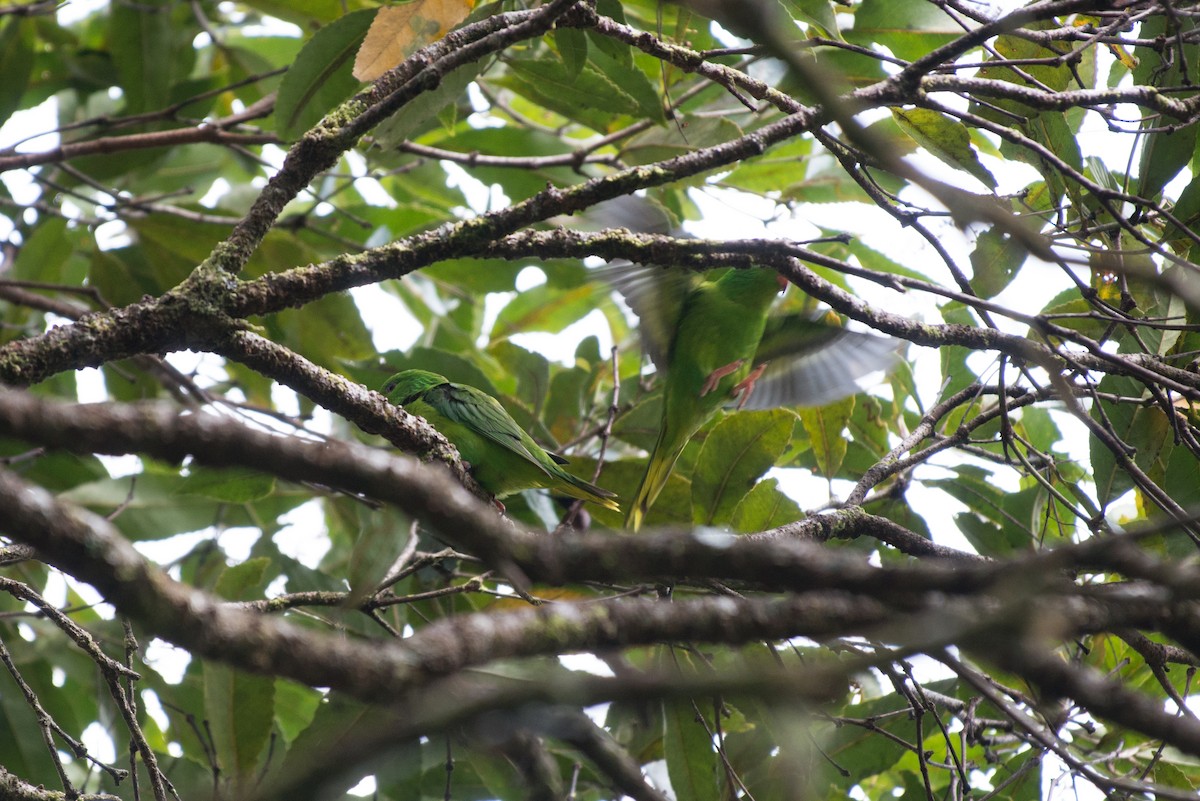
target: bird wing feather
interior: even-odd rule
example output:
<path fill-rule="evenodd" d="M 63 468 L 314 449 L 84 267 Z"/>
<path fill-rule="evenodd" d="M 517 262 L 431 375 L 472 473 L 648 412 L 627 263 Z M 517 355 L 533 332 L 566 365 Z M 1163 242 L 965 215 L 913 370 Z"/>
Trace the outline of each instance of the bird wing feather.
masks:
<path fill-rule="evenodd" d="M 536 446 L 496 399 L 474 388 L 460 384 L 446 383 L 425 393 L 424 400 L 449 419 L 466 427 L 500 446 L 521 456 L 537 466 L 549 475 L 547 468 L 528 446 Z"/>
<path fill-rule="evenodd" d="M 858 381 L 872 372 L 889 369 L 899 362 L 903 341 L 854 331 L 825 324 L 803 314 L 789 314 L 769 318 L 766 331 L 754 356 L 754 364 L 768 364 L 757 382 L 745 408 L 762 409 L 793 405 L 816 406 L 827 404 L 858 391 Z"/>

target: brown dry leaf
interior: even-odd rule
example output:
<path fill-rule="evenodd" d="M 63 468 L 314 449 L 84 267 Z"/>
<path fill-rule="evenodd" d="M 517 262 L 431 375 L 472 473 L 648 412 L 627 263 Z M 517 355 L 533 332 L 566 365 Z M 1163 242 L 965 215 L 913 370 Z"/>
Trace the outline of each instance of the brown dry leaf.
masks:
<path fill-rule="evenodd" d="M 357 54 L 352 75 L 360 81 L 372 81 L 399 64 L 419 48 L 439 38 L 464 19 L 475 5 L 476 0 L 411 0 L 397 5 L 380 8 Z"/>

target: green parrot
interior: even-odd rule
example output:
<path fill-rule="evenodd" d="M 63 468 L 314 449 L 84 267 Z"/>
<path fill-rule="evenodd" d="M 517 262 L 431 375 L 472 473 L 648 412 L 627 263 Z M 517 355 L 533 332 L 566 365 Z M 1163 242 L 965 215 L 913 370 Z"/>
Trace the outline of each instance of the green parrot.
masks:
<path fill-rule="evenodd" d="M 858 379 L 896 364 L 903 343 L 895 339 L 851 331 L 818 321 L 803 313 L 770 313 L 776 297 L 789 284 L 777 272 L 757 268 L 716 270 L 703 274 L 619 262 L 598 271 L 600 278 L 619 291 L 638 318 L 643 347 L 665 379 L 662 423 L 644 475 L 627 512 L 626 526 L 636 531 L 663 488 L 686 443 L 717 410 L 735 400 L 739 408 L 760 409 L 791 405 L 819 406 L 859 391 Z M 584 223 L 630 228 L 636 231 L 688 236 L 672 225 L 663 210 L 644 198 L 625 197 L 588 209 Z"/>
<path fill-rule="evenodd" d="M 856 332 L 817 321 L 805 314 L 769 314 L 772 303 L 788 282 L 773 271 L 755 268 L 715 271 L 698 279 L 691 273 L 626 265 L 604 271 L 638 317 L 643 346 L 665 378 L 662 423 L 643 478 L 627 511 L 626 526 L 636 531 L 663 488 L 686 443 L 717 410 L 736 400 L 738 408 L 762 409 L 788 405 L 819 406 L 859 391 L 858 379 L 896 364 L 901 344 L 895 339 Z"/>
<path fill-rule="evenodd" d="M 469 463 L 472 474 L 480 485 L 497 499 L 530 488 L 547 488 L 571 497 L 595 503 L 610 510 L 619 511 L 615 493 L 596 486 L 563 470 L 566 459 L 543 449 L 519 426 L 495 398 L 471 386 L 450 382 L 443 376 L 428 371 L 411 369 L 396 373 L 386 381 L 381 390 L 391 403 L 401 406 L 408 412 L 422 417 L 454 444 L 463 460 Z"/>

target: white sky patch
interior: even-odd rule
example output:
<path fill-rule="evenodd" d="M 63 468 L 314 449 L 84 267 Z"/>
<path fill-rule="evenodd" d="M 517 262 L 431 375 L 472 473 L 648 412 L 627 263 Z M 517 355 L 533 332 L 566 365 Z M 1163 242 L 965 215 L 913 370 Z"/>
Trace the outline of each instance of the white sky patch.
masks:
<path fill-rule="evenodd" d="M 213 181 L 208 190 L 198 201 L 201 206 L 211 209 L 216 208 L 220 203 L 222 198 L 230 192 L 232 188 L 229 182 L 225 178 L 219 177 Z"/>
<path fill-rule="evenodd" d="M 198 531 L 186 532 L 155 540 L 143 540 L 133 543 L 136 550 L 148 559 L 160 565 L 167 565 L 178 561 L 192 551 L 202 542 L 212 539 L 214 531 L 210 528 L 206 528 Z"/>
<path fill-rule="evenodd" d="M 423 332 L 421 325 L 399 298 L 383 289 L 377 284 L 351 288 L 350 293 L 364 321 L 371 333 L 373 346 L 380 353 L 395 350 L 406 351 L 415 344 Z"/>
<path fill-rule="evenodd" d="M 90 756 L 104 763 L 111 764 L 116 761 L 116 749 L 109 733 L 99 722 L 93 722 L 86 727 L 82 733 L 80 739 L 87 749 Z"/>
<path fill-rule="evenodd" d="M 99 225 L 96 229 L 94 235 L 98 249 L 102 252 L 127 247 L 132 244 L 132 240 L 128 233 L 128 228 L 125 222 L 121 220 L 110 220 Z"/>
<path fill-rule="evenodd" d="M 451 188 L 460 188 L 472 210 L 478 213 L 483 213 L 488 211 L 507 207 L 511 202 L 497 186 L 489 186 L 468 173 L 457 164 L 447 161 L 439 162 L 447 175 L 447 186 Z"/>
<path fill-rule="evenodd" d="M 374 796 L 377 790 L 377 783 L 375 775 L 369 775 L 364 777 L 353 787 L 346 790 L 347 794 L 359 797 L 370 797 Z"/>
<path fill-rule="evenodd" d="M 158 638 L 154 638 L 143 648 L 143 659 L 147 665 L 153 667 L 168 684 L 176 685 L 182 682 L 191 657 L 188 652 Z"/>
<path fill-rule="evenodd" d="M 541 285 L 545 284 L 547 279 L 545 272 L 539 267 L 530 265 L 524 268 L 519 272 L 515 280 L 515 287 L 518 292 L 527 291 Z"/>
<path fill-rule="evenodd" d="M 331 542 L 325 530 L 323 510 L 319 500 L 314 499 L 305 503 L 289 512 L 279 519 L 283 526 L 272 538 L 281 553 L 294 559 L 310 569 L 317 569 L 321 560 L 331 547 Z"/>
<path fill-rule="evenodd" d="M 153 690 L 143 689 L 139 696 L 142 704 L 142 708 L 149 717 L 154 720 L 156 724 L 163 731 L 167 731 L 169 724 L 168 717 L 157 694 Z"/>
<path fill-rule="evenodd" d="M 616 677 L 608 665 L 592 654 L 588 653 L 559 655 L 558 659 L 563 666 L 570 670 L 588 673 L 594 675 L 608 677 Z"/>
<path fill-rule="evenodd" d="M 599 309 L 595 309 L 583 318 L 556 334 L 544 333 L 519 333 L 511 337 L 512 342 L 528 350 L 539 353 L 548 359 L 566 365 L 574 365 L 576 347 L 588 336 L 596 336 L 599 341 L 599 350 L 602 355 L 610 351 L 613 343 L 612 336 L 603 313 Z"/>
<path fill-rule="evenodd" d="M 62 3 L 57 10 L 57 20 L 60 25 L 65 26 L 81 21 L 90 15 L 98 12 L 108 4 L 109 0 L 68 0 Z"/>

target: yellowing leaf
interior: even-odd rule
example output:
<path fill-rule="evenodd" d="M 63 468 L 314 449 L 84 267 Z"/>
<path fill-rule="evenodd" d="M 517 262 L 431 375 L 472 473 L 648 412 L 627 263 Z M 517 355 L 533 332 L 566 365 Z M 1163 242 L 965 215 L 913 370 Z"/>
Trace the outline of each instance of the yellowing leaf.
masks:
<path fill-rule="evenodd" d="M 380 8 L 358 52 L 352 75 L 360 81 L 373 80 L 399 64 L 419 48 L 439 38 L 464 19 L 475 5 L 475 0 L 412 0 L 398 5 Z"/>

